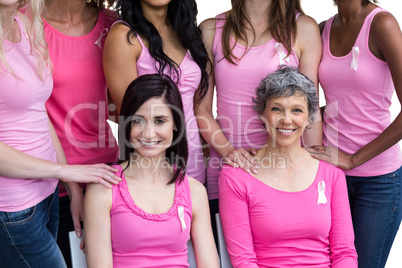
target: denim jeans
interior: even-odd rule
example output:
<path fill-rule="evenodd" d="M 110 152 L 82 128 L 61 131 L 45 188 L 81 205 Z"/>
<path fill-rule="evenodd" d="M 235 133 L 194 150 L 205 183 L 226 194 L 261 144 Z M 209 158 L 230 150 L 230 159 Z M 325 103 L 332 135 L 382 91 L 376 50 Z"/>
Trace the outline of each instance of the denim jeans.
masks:
<path fill-rule="evenodd" d="M 36 205 L 24 210 L 16 212 L 0 212 L 0 268 L 40 267 L 65 268 L 66 266 L 62 255 L 57 245 L 56 241 L 58 226 L 58 215 L 59 211 L 58 194 L 58 188 L 54 193 Z"/>
<path fill-rule="evenodd" d="M 395 237 L 402 219 L 402 196 L 401 192 L 402 180 L 402 167 L 397 170 L 384 175 L 369 177 L 346 176 L 355 236 L 355 244 L 358 256 L 358 260 L 359 268 L 384 268 Z"/>

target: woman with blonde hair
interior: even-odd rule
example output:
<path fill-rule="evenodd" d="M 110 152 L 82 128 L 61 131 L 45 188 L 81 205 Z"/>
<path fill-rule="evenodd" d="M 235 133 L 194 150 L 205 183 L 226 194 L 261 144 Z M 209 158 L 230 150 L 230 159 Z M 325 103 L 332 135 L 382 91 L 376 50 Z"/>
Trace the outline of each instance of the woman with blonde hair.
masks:
<path fill-rule="evenodd" d="M 61 146 L 54 129 L 48 118 L 45 104 L 51 93 L 53 84 L 47 48 L 43 35 L 43 25 L 40 15 L 44 1 L 36 0 L 26 1 L 0 0 L 0 9 L 0 146 L 0 225 L 0 264 L 5 267 L 66 267 L 65 263 L 56 242 L 58 223 L 58 180 L 64 181 L 68 192 L 73 196 L 79 192 L 77 182 L 98 182 L 108 187 L 121 180 L 113 174 L 115 169 L 106 165 L 80 166 L 68 166 Z M 25 15 L 18 11 L 26 6 Z"/>

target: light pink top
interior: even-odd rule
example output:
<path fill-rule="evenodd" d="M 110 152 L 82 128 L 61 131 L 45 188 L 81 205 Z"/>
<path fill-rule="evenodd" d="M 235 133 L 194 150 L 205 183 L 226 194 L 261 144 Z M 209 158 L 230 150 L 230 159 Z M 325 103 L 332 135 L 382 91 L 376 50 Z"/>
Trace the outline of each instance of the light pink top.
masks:
<path fill-rule="evenodd" d="M 188 155 L 187 174 L 204 184 L 205 182 L 205 167 L 201 142 L 198 126 L 194 113 L 194 95 L 199 86 L 201 79 L 201 71 L 199 67 L 192 58 L 189 51 L 187 52 L 179 66 L 180 68 L 180 78 L 177 84 L 177 86 L 181 94 L 183 105 L 186 126 L 188 145 Z M 138 76 L 157 73 L 156 62 L 152 57 L 148 49 L 144 44 L 139 35 L 137 36 L 142 48 L 141 53 L 137 62 L 137 68 Z M 163 72 L 171 77 L 173 81 L 177 81 L 175 72 L 171 74 L 168 66 Z"/>
<path fill-rule="evenodd" d="M 117 268 L 124 267 L 156 267 L 160 268 L 165 267 L 189 267 L 187 260 L 187 242 L 190 238 L 190 232 L 192 217 L 192 209 L 191 196 L 188 178 L 186 175 L 182 183 L 176 183 L 175 190 L 174 204 L 166 213 L 158 214 L 151 214 L 146 212 L 136 205 L 129 191 L 121 166 L 117 165 L 115 167 L 119 169 L 118 175 L 124 179 L 117 185 L 113 185 L 113 193 L 112 206 L 110 214 L 111 220 L 111 236 L 113 256 L 113 267 Z M 181 208 L 183 212 L 183 216 L 181 221 L 178 212 Z M 185 222 L 185 228 L 181 225 Z"/>
<path fill-rule="evenodd" d="M 224 134 L 234 148 L 260 148 L 267 140 L 268 135 L 264 124 L 257 113 L 253 110 L 253 104 L 252 99 L 255 95 L 255 90 L 258 86 L 262 78 L 275 71 L 280 64 L 286 64 L 290 66 L 298 67 L 299 63 L 295 52 L 292 50 L 291 54 L 285 60 L 286 52 L 282 44 L 278 43 L 273 39 L 262 45 L 249 48 L 245 54 L 245 47 L 239 44 L 234 47 L 233 53 L 236 57 L 241 58 L 236 65 L 229 63 L 224 57 L 222 49 L 222 33 L 225 21 L 225 15 L 221 14 L 216 17 L 216 24 L 215 37 L 213 43 L 214 72 L 217 98 L 217 120 Z M 207 186 L 209 199 L 214 199 L 218 198 L 218 179 L 222 164 L 221 158 L 215 150 L 211 148 L 210 153 L 210 160 L 207 167 Z M 234 39 L 230 42 L 234 45 Z M 284 50 L 284 54 L 279 53 Z"/>
<path fill-rule="evenodd" d="M 329 45 L 330 30 L 334 17 L 330 18 L 326 23 L 322 36 L 323 50 L 322 60 L 319 69 L 320 82 L 324 91 L 327 105 L 324 116 L 324 144 L 336 146 L 347 153 L 352 154 L 381 134 L 391 121 L 390 108 L 392 95 L 395 90 L 389 68 L 386 62 L 380 60 L 371 53 L 368 44 L 371 22 L 376 14 L 385 10 L 376 7 L 366 18 L 351 52 L 341 57 L 332 56 Z M 345 171 L 346 175 L 357 176 L 375 176 L 385 174 L 398 169 L 402 163 L 400 147 L 396 144 L 378 156 L 351 170 Z"/>
<path fill-rule="evenodd" d="M 68 164 L 89 164 L 115 162 L 118 148 L 110 127 L 106 120 L 108 119 L 108 105 L 106 83 L 103 71 L 102 62 L 103 46 L 106 35 L 112 23 L 117 19 L 109 10 L 100 10 L 96 25 L 91 32 L 83 36 L 74 37 L 66 35 L 56 30 L 44 20 L 45 37 L 48 44 L 50 57 L 53 64 L 53 70 L 54 88 L 51 96 L 46 104 L 50 118 L 55 128 L 67 158 Z M 65 189 L 60 186 L 60 196 L 66 195 Z"/>
<path fill-rule="evenodd" d="M 28 41 L 26 32 L 18 16 L 14 17 L 20 27 L 21 41 L 18 43 L 13 43 L 3 40 L 5 56 L 7 62 L 17 77 L 9 73 L 4 66 L 0 66 L 0 141 L 22 152 L 35 157 L 51 161 L 56 162 L 56 155 L 49 132 L 49 123 L 46 111 L 45 103 L 51 94 L 53 82 L 49 71 L 43 82 L 39 79 L 37 71 L 38 62 L 36 57 L 32 55 L 30 43 Z M 12 212 L 19 211 L 34 206 L 43 200 L 55 191 L 58 181 L 55 179 L 22 179 L 8 178 L 0 176 L 0 211 Z"/>
<path fill-rule="evenodd" d="M 357 268 L 357 256 L 354 245 L 354 236 L 345 177 L 343 171 L 325 162 L 320 162 L 315 180 L 307 189 L 297 192 L 285 192 L 271 187 L 241 169 L 236 169 L 226 166 L 222 170 L 220 177 L 220 214 L 226 243 L 233 267 L 242 268 L 264 267 L 277 268 L 290 267 L 309 268 L 313 267 L 322 268 Z M 321 195 L 325 196 L 326 202 L 319 202 L 319 195 L 318 185 L 323 185 L 324 182 L 324 188 Z"/>

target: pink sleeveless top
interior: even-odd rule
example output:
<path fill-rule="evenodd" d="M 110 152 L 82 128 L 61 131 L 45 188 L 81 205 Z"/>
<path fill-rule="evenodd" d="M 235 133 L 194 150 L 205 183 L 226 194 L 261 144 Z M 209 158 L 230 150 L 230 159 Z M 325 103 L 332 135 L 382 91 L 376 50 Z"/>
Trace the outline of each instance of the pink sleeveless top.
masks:
<path fill-rule="evenodd" d="M 190 188 L 187 174 L 181 184 L 176 181 L 175 191 L 174 204 L 166 213 L 158 214 L 151 214 L 144 211 L 134 203 L 134 201 L 129 192 L 125 178 L 120 165 L 114 166 L 119 169 L 118 175 L 124 179 L 117 185 L 113 185 L 112 194 L 112 206 L 110 214 L 111 220 L 111 235 L 113 258 L 113 267 L 117 268 L 122 267 L 189 267 L 187 260 L 187 242 L 190 238 L 190 232 L 192 217 L 192 208 Z"/>
<path fill-rule="evenodd" d="M 37 158 L 48 160 L 53 162 L 57 162 L 56 155 L 49 132 L 48 118 L 45 103 L 51 94 L 53 85 L 53 80 L 48 69 L 43 82 L 38 76 L 37 70 L 38 62 L 37 57 L 31 53 L 31 47 L 24 27 L 17 14 L 15 18 L 19 26 L 21 39 L 19 43 L 13 43 L 3 40 L 5 59 L 9 66 L 16 76 L 13 76 L 5 67 L 0 65 L 0 141 L 22 152 Z M 0 176 L 0 211 L 13 212 L 24 210 L 37 204 L 54 192 L 59 180 L 46 178 L 42 179 L 19 179 Z"/>
<path fill-rule="evenodd" d="M 48 44 L 50 57 L 53 64 L 53 70 L 54 88 L 51 96 L 46 104 L 50 118 L 57 133 L 69 164 L 89 164 L 114 162 L 117 157 L 118 148 L 110 127 L 107 121 L 109 115 L 106 84 L 102 63 L 103 46 L 106 35 L 112 23 L 116 20 L 116 16 L 109 10 L 100 10 L 97 22 L 91 32 L 83 36 L 74 37 L 63 34 L 44 21 L 45 38 Z M 60 196 L 68 195 L 60 183 Z"/>
<path fill-rule="evenodd" d="M 216 24 L 215 37 L 213 43 L 214 72 L 217 98 L 217 120 L 221 127 L 224 134 L 234 148 L 259 148 L 263 146 L 267 140 L 268 135 L 264 124 L 257 113 L 253 110 L 253 104 L 252 99 L 255 95 L 255 90 L 262 78 L 275 71 L 280 64 L 285 64 L 291 66 L 298 67 L 299 63 L 296 53 L 292 50 L 291 54 L 285 59 L 287 52 L 282 44 L 276 42 L 273 38 L 263 45 L 248 48 L 245 54 L 245 47 L 239 44 L 234 47 L 233 53 L 236 57 L 241 58 L 236 65 L 229 63 L 224 57 L 222 49 L 222 33 L 225 21 L 225 14 L 221 14 L 216 17 Z M 222 164 L 221 158 L 217 152 L 211 148 L 210 153 L 210 160 L 207 167 L 207 186 L 209 199 L 218 199 L 218 179 Z M 234 44 L 233 38 L 230 44 Z"/>
<path fill-rule="evenodd" d="M 177 86 L 181 94 L 185 118 L 189 153 L 188 155 L 187 174 L 204 184 L 205 182 L 205 167 L 201 142 L 198 126 L 194 113 L 193 100 L 194 102 L 194 95 L 199 86 L 201 79 L 201 71 L 199 67 L 192 58 L 190 52 L 187 52 L 179 66 L 180 68 L 180 77 Z M 152 57 L 148 49 L 144 44 L 139 35 L 136 36 L 140 43 L 142 48 L 140 56 L 137 62 L 137 68 L 138 76 L 157 73 L 156 62 Z M 163 72 L 171 77 L 173 81 L 177 81 L 175 73 L 171 74 L 168 66 Z"/>
<path fill-rule="evenodd" d="M 324 144 L 336 146 L 347 153 L 352 154 L 377 137 L 390 124 L 391 118 L 389 111 L 392 95 L 395 90 L 389 68 L 386 62 L 380 60 L 373 55 L 368 47 L 371 22 L 377 13 L 385 11 L 381 8 L 375 8 L 366 18 L 351 52 L 341 57 L 336 57 L 331 54 L 330 47 L 330 30 L 334 17 L 330 18 L 326 23 L 322 34 L 323 52 L 322 60 L 319 69 L 320 82 L 324 91 L 327 105 L 325 111 L 323 124 L 324 130 Z M 402 163 L 402 158 L 399 146 L 397 144 L 378 156 L 351 170 L 345 171 L 346 175 L 355 176 L 376 176 L 391 172 L 399 168 Z"/>

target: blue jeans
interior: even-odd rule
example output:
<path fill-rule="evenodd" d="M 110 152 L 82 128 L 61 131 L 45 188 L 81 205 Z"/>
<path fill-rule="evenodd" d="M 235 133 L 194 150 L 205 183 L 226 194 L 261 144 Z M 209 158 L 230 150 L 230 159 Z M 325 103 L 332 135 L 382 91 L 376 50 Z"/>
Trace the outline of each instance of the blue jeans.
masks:
<path fill-rule="evenodd" d="M 58 194 L 58 188 L 54 193 L 36 205 L 24 210 L 16 212 L 0 212 L 0 267 L 4 268 L 40 267 L 65 268 L 66 266 L 62 255 L 57 245 L 56 241 L 58 226 L 58 215 L 59 211 Z"/>
<path fill-rule="evenodd" d="M 401 192 L 402 180 L 402 167 L 397 170 L 384 175 L 369 177 L 346 176 L 351 210 L 355 235 L 355 244 L 358 256 L 358 260 L 359 268 L 384 268 L 395 237 L 402 219 L 402 196 Z"/>

